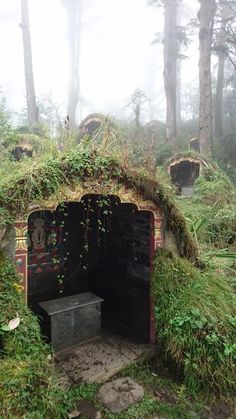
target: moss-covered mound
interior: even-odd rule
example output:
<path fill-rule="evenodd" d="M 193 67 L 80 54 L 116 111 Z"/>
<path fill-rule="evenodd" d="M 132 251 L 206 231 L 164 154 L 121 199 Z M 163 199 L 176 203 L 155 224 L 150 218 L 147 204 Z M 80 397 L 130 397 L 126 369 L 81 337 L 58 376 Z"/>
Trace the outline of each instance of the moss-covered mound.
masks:
<path fill-rule="evenodd" d="M 167 169 L 170 165 L 176 162 L 180 161 L 184 159 L 191 159 L 201 163 L 203 166 L 214 171 L 219 169 L 220 170 L 218 165 L 214 162 L 209 159 L 204 157 L 195 151 L 191 150 L 181 152 L 174 155 L 166 161 L 164 165 Z"/>
<path fill-rule="evenodd" d="M 31 157 L 42 154 L 47 152 L 51 154 L 56 151 L 56 143 L 52 140 L 47 139 L 39 136 L 35 134 L 23 133 L 25 134 L 19 133 L 15 133 L 10 136 L 4 141 L 3 146 L 8 152 L 15 160 L 20 160 L 24 157 Z"/>
<path fill-rule="evenodd" d="M 89 179 L 105 183 L 114 180 L 129 187 L 133 188 L 140 193 L 143 198 L 151 201 L 162 208 L 167 222 L 167 226 L 174 234 L 177 239 L 180 254 L 186 257 L 194 260 L 197 256 L 197 249 L 194 241 L 188 229 L 184 218 L 181 212 L 176 205 L 174 197 L 170 189 L 165 187 L 162 182 L 149 175 L 144 171 L 136 170 L 124 165 L 119 161 L 111 156 L 101 155 L 96 152 L 84 151 L 78 149 L 66 152 L 57 158 L 48 159 L 31 167 L 25 167 L 18 166 L 18 170 L 0 180 L 0 217 L 2 211 L 9 211 L 9 218 L 4 212 L 4 217 L 0 220 L 2 224 L 13 215 L 13 217 L 19 217 L 22 213 L 27 212 L 28 207 L 37 200 L 50 198 L 59 188 L 62 185 L 82 183 Z"/>
<path fill-rule="evenodd" d="M 165 165 L 166 169 L 172 164 L 177 164 L 185 159 L 190 161 L 198 162 L 201 166 L 199 178 L 195 180 L 194 191 L 192 198 L 177 199 L 178 203 L 192 232 L 197 236 L 198 240 L 202 243 L 206 242 L 212 244 L 217 248 L 223 248 L 236 242 L 236 214 L 235 210 L 236 206 L 236 195 L 234 186 L 225 172 L 221 170 L 216 163 L 202 157 L 196 153 L 191 151 L 179 154 L 167 161 Z"/>
<path fill-rule="evenodd" d="M 225 172 L 214 162 L 208 159 L 203 157 L 197 153 L 192 151 L 189 151 L 184 153 L 180 153 L 174 156 L 170 159 L 165 162 L 164 166 L 167 170 L 171 165 L 176 164 L 182 161 L 186 160 L 193 161 L 199 163 L 201 168 L 199 178 L 195 182 L 195 186 L 193 198 L 197 201 L 203 202 L 207 204 L 213 204 L 216 200 L 220 200 L 223 203 L 227 203 L 231 201 L 234 191 L 234 187 L 231 181 Z"/>
<path fill-rule="evenodd" d="M 24 417 L 29 418 L 54 418 L 65 417 L 59 414 L 59 408 L 57 401 L 60 394 L 54 382 L 50 350 L 42 341 L 39 326 L 36 318 L 30 311 L 24 303 L 21 293 L 21 288 L 18 283 L 19 278 L 10 262 L 1 255 L 0 260 L 0 357 L 0 418 L 20 418 Z M 20 324 L 15 330 L 9 331 L 3 330 L 6 324 L 17 316 L 20 316 Z M 63 412 L 63 405 L 60 405 L 60 412 Z"/>
<path fill-rule="evenodd" d="M 235 393 L 236 387 L 236 296 L 229 284 L 222 277 L 217 277 L 210 273 L 201 273 L 195 269 L 185 260 L 175 257 L 167 251 L 161 249 L 156 255 L 153 283 L 153 291 L 156 303 L 155 310 L 158 338 L 159 343 L 161 343 L 165 356 L 173 360 L 178 368 L 183 371 L 186 384 L 194 390 L 203 388 L 226 393 Z"/>

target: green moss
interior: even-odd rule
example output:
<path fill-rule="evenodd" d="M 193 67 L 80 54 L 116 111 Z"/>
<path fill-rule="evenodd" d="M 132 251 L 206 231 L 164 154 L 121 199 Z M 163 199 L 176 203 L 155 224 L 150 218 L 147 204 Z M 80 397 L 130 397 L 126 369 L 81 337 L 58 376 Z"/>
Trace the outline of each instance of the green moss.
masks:
<path fill-rule="evenodd" d="M 202 156 L 200 154 L 193 150 L 186 150 L 188 151 L 180 152 L 178 153 L 173 156 L 167 160 L 166 161 L 164 164 L 165 167 L 167 167 L 174 162 L 180 160 L 178 159 L 187 158 L 185 159 L 190 158 L 198 160 L 202 160 Z M 207 159 L 203 159 L 204 161 Z"/>
<path fill-rule="evenodd" d="M 157 253 L 153 281 L 153 291 L 156 304 L 155 311 L 158 337 L 158 341 L 163 347 L 163 353 L 174 361 L 178 369 L 184 372 L 185 381 L 188 387 L 194 390 L 202 388 L 216 391 L 234 393 L 236 386 L 236 297 L 232 289 L 225 279 L 206 272 L 200 272 L 195 269 L 185 260 L 175 257 L 169 252 L 162 250 Z"/>
<path fill-rule="evenodd" d="M 45 347 L 42 343 L 38 322 L 31 312 L 24 303 L 18 283 L 19 279 L 11 263 L 1 256 L 0 267 L 0 304 L 1 308 L 0 317 L 0 324 L 3 325 L 7 323 L 18 315 L 20 316 L 21 322 L 18 328 L 12 333 L 8 332 L 2 333 L 2 350 L 9 356 L 27 356 L 32 354 L 32 346 L 36 348 L 38 352 L 43 352 Z"/>
<path fill-rule="evenodd" d="M 134 189 L 140 193 L 144 199 L 150 200 L 159 207 L 163 209 L 168 227 L 174 233 L 177 238 L 179 250 L 180 254 L 194 260 L 197 256 L 197 247 L 189 231 L 181 211 L 176 205 L 174 196 L 169 186 L 165 186 L 162 181 L 150 176 L 144 171 L 137 170 L 121 164 L 120 161 L 109 155 L 104 155 L 90 150 L 84 151 L 77 149 L 73 149 L 68 151 L 57 158 L 52 158 L 36 163 L 31 167 L 21 166 L 6 177 L 0 178 L 0 209 L 2 208 L 9 213 L 9 218 L 11 215 L 18 217 L 27 210 L 28 206 L 36 200 L 47 199 L 57 191 L 61 185 L 77 183 L 82 183 L 88 179 L 98 179 L 105 184 L 113 179 Z"/>
<path fill-rule="evenodd" d="M 58 400 L 63 401 L 63 395 L 58 389 L 55 383 L 51 352 L 48 346 L 43 343 L 38 323 L 36 318 L 30 311 L 24 303 L 18 283 L 19 279 L 11 263 L 2 256 L 0 260 L 0 347 L 1 351 L 0 370 L 0 417 L 29 418 L 33 417 L 42 418 L 63 418 L 65 413 L 63 403 L 59 407 Z M 20 317 L 20 324 L 15 330 L 9 331 L 2 331 L 1 327 L 5 325 L 16 316 Z"/>

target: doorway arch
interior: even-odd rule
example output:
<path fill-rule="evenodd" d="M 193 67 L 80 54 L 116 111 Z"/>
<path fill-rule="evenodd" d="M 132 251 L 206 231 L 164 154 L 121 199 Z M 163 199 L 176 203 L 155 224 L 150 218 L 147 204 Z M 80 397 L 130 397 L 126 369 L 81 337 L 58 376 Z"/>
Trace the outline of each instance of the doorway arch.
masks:
<path fill-rule="evenodd" d="M 119 220 L 125 219 L 126 223 L 123 220 L 120 224 L 130 227 L 132 218 L 134 223 L 132 231 L 134 235 L 136 230 L 136 240 L 133 236 L 133 244 L 131 244 L 131 239 L 126 237 L 129 249 L 134 254 L 129 253 L 129 257 L 134 259 L 123 267 L 129 275 L 131 285 L 130 290 L 126 286 L 127 295 L 127 302 L 126 307 L 130 306 L 130 301 L 128 297 L 136 295 L 130 291 L 135 281 L 136 289 L 139 282 L 140 301 L 133 301 L 133 307 L 139 305 L 144 308 L 145 304 L 141 302 L 143 297 L 142 291 L 148 295 L 148 305 L 146 304 L 146 311 L 150 314 L 144 316 L 146 323 L 146 327 L 149 331 L 149 338 L 152 342 L 155 338 L 154 315 L 152 301 L 150 294 L 150 290 L 151 286 L 150 282 L 151 274 L 153 267 L 153 260 L 155 249 L 164 245 L 163 223 L 159 209 L 154 206 L 146 205 L 143 207 L 139 206 L 134 203 L 122 202 L 120 198 L 116 195 L 109 195 L 92 193 L 83 195 L 79 201 L 68 201 L 59 205 L 55 209 L 40 208 L 33 210 L 28 216 L 27 222 L 24 223 L 24 228 L 29 229 L 28 246 L 31 242 L 30 248 L 26 246 L 24 250 L 25 254 L 25 259 L 30 261 L 22 263 L 19 267 L 19 254 L 16 253 L 16 263 L 18 267 L 18 271 L 25 263 L 25 269 L 22 273 L 22 282 L 25 287 L 26 292 L 26 296 L 30 301 L 32 289 L 31 290 L 32 268 L 36 277 L 40 278 L 44 274 L 45 270 L 54 275 L 54 284 L 58 283 L 55 278 L 60 274 L 61 262 L 58 264 L 57 257 L 66 253 L 63 249 L 64 238 L 62 233 L 60 224 L 63 217 L 57 216 L 62 207 L 65 215 L 69 209 L 71 219 L 75 218 L 85 205 L 87 205 L 89 200 L 104 200 L 104 198 L 111 202 L 116 214 L 116 220 L 114 223 L 114 214 L 112 215 L 114 227 L 118 227 Z M 46 224 L 44 225 L 46 233 L 44 237 L 38 233 L 41 241 L 38 245 L 39 251 L 33 254 L 30 249 L 33 240 L 36 241 L 36 232 L 33 239 L 32 225 L 39 230 L 41 225 L 39 219 L 43 216 Z M 120 244 L 114 252 L 121 255 L 125 253 L 123 245 L 125 241 L 116 237 L 113 241 L 117 245 L 120 239 Z M 149 227 L 149 234 L 146 230 L 145 240 L 142 235 L 143 246 L 137 239 L 142 229 L 145 230 L 145 222 Z M 76 256 L 74 252 L 75 248 L 72 241 L 70 255 L 74 255 L 74 261 L 71 258 L 70 262 L 73 267 Z M 107 293 L 109 283 L 106 278 L 103 282 L 103 292 L 105 287 Z M 110 265 L 114 267 L 114 253 L 113 258 L 105 256 L 105 261 L 113 261 Z M 52 242 L 56 236 L 56 243 L 61 245 L 61 249 L 56 249 Z M 96 285 L 92 279 L 90 285 L 96 293 Z M 97 254 L 97 249 L 93 249 L 90 254 L 90 258 Z M 67 292 L 71 292 L 71 287 L 67 282 Z M 67 271 L 66 275 L 71 278 L 72 272 Z M 104 232 L 100 229 L 100 234 L 104 233 L 108 237 L 108 231 Z M 41 262 L 41 266 L 37 266 L 36 259 Z M 72 228 L 72 234 L 76 234 L 76 229 Z M 19 221 L 16 225 L 16 231 L 19 227 Z M 145 246 L 148 250 L 145 256 Z M 79 292 L 80 290 L 76 289 L 72 292 Z M 95 231 L 93 228 L 93 240 L 94 238 Z M 84 286 L 81 281 L 80 289 Z M 114 236 L 114 228 L 112 233 L 109 234 Z M 38 246 L 34 243 L 33 249 Z M 71 281 L 73 289 L 73 277 Z M 118 285 L 117 289 L 116 300 L 118 293 Z M 95 272 L 97 267 L 93 266 Z M 128 318 L 128 311 L 125 316 Z M 52 261 L 52 257 L 57 260 Z M 117 261 L 117 266 L 121 266 Z M 132 320 L 137 322 L 137 318 Z M 97 291 L 102 292 L 101 288 Z M 124 271 L 119 273 L 123 275 Z M 99 205 L 96 203 L 98 210 Z M 123 229 L 122 234 L 126 231 Z M 100 238 L 100 246 L 101 244 L 101 236 Z M 43 250 L 41 255 L 40 250 Z M 106 204 L 105 211 L 107 211 Z M 47 251 L 45 252 L 45 246 Z"/>

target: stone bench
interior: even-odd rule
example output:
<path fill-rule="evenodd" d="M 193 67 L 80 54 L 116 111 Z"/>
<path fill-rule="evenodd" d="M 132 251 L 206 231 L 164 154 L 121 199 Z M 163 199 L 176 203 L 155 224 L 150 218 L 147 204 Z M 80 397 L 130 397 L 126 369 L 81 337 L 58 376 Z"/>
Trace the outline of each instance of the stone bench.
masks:
<path fill-rule="evenodd" d="M 44 313 L 45 320 L 50 322 L 50 338 L 52 346 L 55 351 L 59 351 L 92 339 L 100 336 L 101 330 L 101 304 L 103 299 L 89 292 L 79 294 L 47 301 L 41 302 L 39 304 Z"/>

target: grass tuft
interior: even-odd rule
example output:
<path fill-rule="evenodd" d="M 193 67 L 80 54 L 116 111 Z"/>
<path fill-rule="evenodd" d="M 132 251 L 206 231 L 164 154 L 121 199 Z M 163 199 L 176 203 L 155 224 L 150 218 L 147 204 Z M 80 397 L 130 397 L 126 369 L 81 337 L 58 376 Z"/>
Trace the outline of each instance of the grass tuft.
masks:
<path fill-rule="evenodd" d="M 156 255 L 153 283 L 153 291 L 156 304 L 155 311 L 158 339 L 162 346 L 165 357 L 174 360 L 177 368 L 183 371 L 186 385 L 193 391 L 202 389 L 232 394 L 236 388 L 236 296 L 232 288 L 225 279 L 206 272 L 200 272 L 193 268 L 189 262 L 173 255 L 165 250 L 160 250 Z"/>

